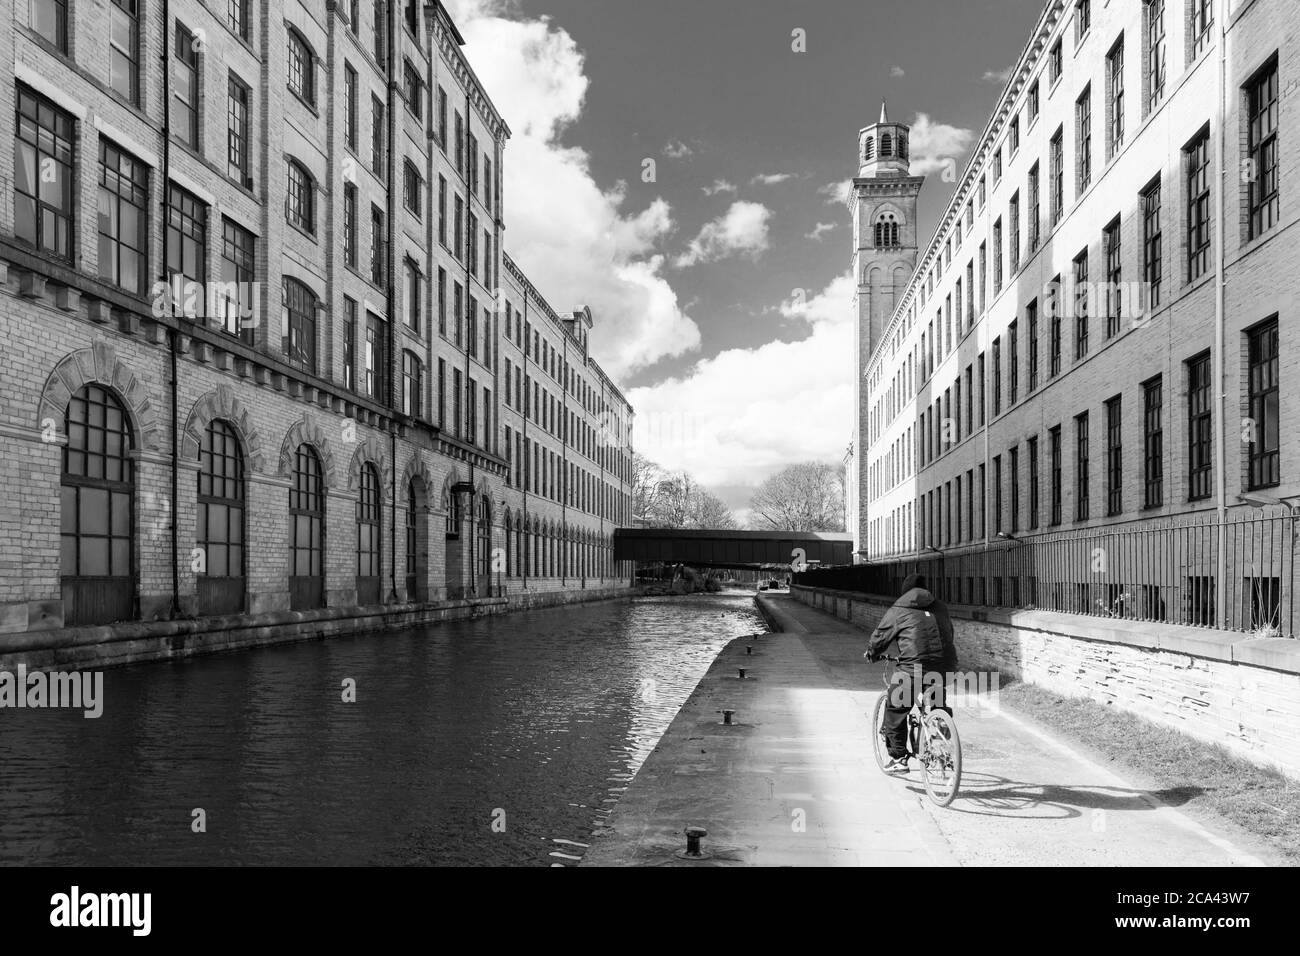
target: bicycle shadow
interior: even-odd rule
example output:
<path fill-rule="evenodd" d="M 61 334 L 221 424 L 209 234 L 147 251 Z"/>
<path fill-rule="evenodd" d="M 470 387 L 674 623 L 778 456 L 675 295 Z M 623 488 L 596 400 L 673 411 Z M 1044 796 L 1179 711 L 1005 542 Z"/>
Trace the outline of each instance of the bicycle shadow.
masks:
<path fill-rule="evenodd" d="M 1180 807 L 1205 792 L 1204 787 L 1184 786 L 1153 790 L 1094 785 L 1076 786 L 1031 783 L 989 773 L 963 773 L 960 790 L 946 811 L 970 815 L 1034 819 L 1071 819 L 1098 810 L 1119 812 L 1156 810 L 1165 807 Z M 910 780 L 906 781 L 909 790 L 924 799 L 926 795 L 923 780 Z"/>

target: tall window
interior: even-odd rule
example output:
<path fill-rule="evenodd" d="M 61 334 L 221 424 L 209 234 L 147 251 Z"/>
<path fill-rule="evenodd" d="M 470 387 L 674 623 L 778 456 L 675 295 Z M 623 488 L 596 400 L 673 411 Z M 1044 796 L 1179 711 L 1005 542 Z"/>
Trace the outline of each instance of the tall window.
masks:
<path fill-rule="evenodd" d="M 448 101 L 446 91 L 439 85 L 437 93 L 437 133 L 440 147 L 445 155 L 447 148 L 448 122 Z"/>
<path fill-rule="evenodd" d="M 357 241 L 357 189 L 354 183 L 345 183 L 343 193 L 343 248 L 345 264 L 350 267 L 356 269 L 358 260 Z"/>
<path fill-rule="evenodd" d="M 1050 524 L 1054 526 L 1061 524 L 1062 520 L 1062 493 L 1063 489 L 1062 468 L 1062 445 L 1061 426 L 1058 425 L 1049 430 L 1050 458 Z"/>
<path fill-rule="evenodd" d="M 1058 128 L 1050 141 L 1051 211 L 1051 225 L 1055 226 L 1060 220 L 1063 214 L 1064 197 L 1063 148 L 1063 128 Z"/>
<path fill-rule="evenodd" d="M 1146 83 L 1147 87 L 1146 108 L 1147 114 L 1156 107 L 1163 98 L 1167 68 L 1166 37 L 1164 18 L 1165 0 L 1145 0 L 1144 10 L 1146 47 Z"/>
<path fill-rule="evenodd" d="M 1092 138 L 1091 117 L 1091 89 L 1089 84 L 1084 90 L 1076 102 L 1076 126 L 1078 150 L 1077 165 L 1077 193 L 1081 194 L 1090 186 L 1092 169 L 1091 158 L 1091 142 Z"/>
<path fill-rule="evenodd" d="M 1028 90 L 1027 102 L 1028 122 L 1031 126 L 1038 117 L 1040 110 L 1040 81 L 1035 78 Z"/>
<path fill-rule="evenodd" d="M 303 443 L 296 448 L 293 472 L 293 483 L 289 491 L 290 531 L 290 589 L 291 609 L 298 610 L 324 606 L 324 534 L 325 498 L 320 460 L 312 446 Z"/>
<path fill-rule="evenodd" d="M 1086 248 L 1074 259 L 1074 269 L 1076 328 L 1076 342 L 1075 359 L 1080 360 L 1087 355 L 1089 344 L 1089 323 L 1088 308 L 1089 304 L 1088 275 L 1088 257 Z"/>
<path fill-rule="evenodd" d="M 418 71 L 408 59 L 403 65 L 403 97 L 409 109 L 418 120 L 422 120 L 423 82 Z"/>
<path fill-rule="evenodd" d="M 1212 453 L 1211 356 L 1207 353 L 1187 362 L 1188 398 L 1188 472 L 1189 500 L 1197 500 L 1209 497 L 1212 491 Z"/>
<path fill-rule="evenodd" d="M 992 362 L 993 370 L 992 391 L 993 395 L 992 402 L 992 414 L 997 416 L 1001 411 L 1001 337 L 993 339 L 992 350 Z"/>
<path fill-rule="evenodd" d="M 314 374 L 316 370 L 316 297 L 304 284 L 295 279 L 285 277 L 283 281 L 282 328 L 282 350 L 288 363 Z"/>
<path fill-rule="evenodd" d="M 349 64 L 345 64 L 345 145 L 354 152 L 357 148 L 358 136 L 358 78 L 355 69 Z"/>
<path fill-rule="evenodd" d="M 345 388 L 355 391 L 357 387 L 356 365 L 357 305 L 356 301 L 346 295 L 343 300 L 344 306 L 343 372 Z"/>
<path fill-rule="evenodd" d="M 68 0 L 29 0 L 29 24 L 31 29 L 63 53 L 68 53 Z"/>
<path fill-rule="evenodd" d="M 1003 489 L 1002 460 L 1001 456 L 993 456 L 994 514 L 993 530 L 995 534 L 1002 530 L 1002 497 Z"/>
<path fill-rule="evenodd" d="M 438 289 L 437 293 L 438 299 L 437 303 L 438 315 L 438 333 L 445 338 L 447 331 L 446 319 L 447 305 L 447 274 L 445 268 L 439 267 L 438 272 Z"/>
<path fill-rule="evenodd" d="M 113 0 L 109 6 L 109 33 L 110 85 L 113 90 L 132 104 L 139 103 L 139 13 L 137 0 Z"/>
<path fill-rule="evenodd" d="M 1008 402 L 1009 407 L 1014 405 L 1018 399 L 1019 364 L 1018 355 L 1018 320 L 1012 320 L 1009 325 L 1008 333 L 1009 343 L 1009 360 L 1008 364 L 1009 396 Z"/>
<path fill-rule="evenodd" d="M 385 168 L 385 145 L 384 141 L 385 123 L 385 106 L 379 98 L 372 95 L 372 171 L 382 180 L 386 180 Z"/>
<path fill-rule="evenodd" d="M 1107 75 L 1109 126 L 1107 148 L 1107 158 L 1113 156 L 1122 145 L 1125 133 L 1125 123 L 1124 108 L 1125 104 L 1124 87 L 1124 47 L 1122 35 L 1107 57 Z"/>
<path fill-rule="evenodd" d="M 1106 401 L 1107 433 L 1107 515 L 1112 516 L 1119 515 L 1122 511 L 1122 485 L 1123 481 L 1122 462 L 1122 396 L 1116 396 Z"/>
<path fill-rule="evenodd" d="M 252 345 L 254 341 L 255 324 L 249 321 L 254 315 L 256 300 L 254 284 L 255 254 L 255 239 L 253 234 L 226 218 L 223 223 L 221 270 L 222 289 L 218 301 L 218 319 L 224 332 L 238 336 L 247 344 Z"/>
<path fill-rule="evenodd" d="M 1162 420 L 1163 406 L 1162 379 L 1158 376 L 1143 384 L 1144 464 L 1144 506 L 1148 508 L 1159 507 L 1163 502 L 1163 429 Z"/>
<path fill-rule="evenodd" d="M 1250 332 L 1248 338 L 1249 440 L 1249 487 L 1253 489 L 1273 486 L 1280 482 L 1279 428 L 1279 379 L 1278 322 L 1275 318 Z"/>
<path fill-rule="evenodd" d="M 228 13 L 228 21 L 230 28 L 236 35 L 245 40 L 249 40 L 251 36 L 251 0 L 229 0 Z"/>
<path fill-rule="evenodd" d="M 199 149 L 198 111 L 200 92 L 200 83 L 198 67 L 198 44 L 193 34 L 178 22 L 175 29 L 172 86 L 173 113 L 171 119 L 171 129 L 178 140 L 193 149 Z"/>
<path fill-rule="evenodd" d="M 1028 438 L 1028 470 L 1029 492 L 1028 527 L 1032 530 L 1039 528 L 1039 440 L 1037 436 Z"/>
<path fill-rule="evenodd" d="M 386 260 L 386 245 L 384 212 L 378 207 L 372 205 L 371 240 L 370 254 L 371 280 L 377 285 L 383 285 L 385 280 Z"/>
<path fill-rule="evenodd" d="M 249 147 L 250 149 L 250 112 L 251 94 L 248 87 L 232 73 L 228 76 L 228 144 L 227 157 L 228 167 L 227 174 L 242 186 L 251 187 Z"/>
<path fill-rule="evenodd" d="M 1061 278 L 1058 274 L 1049 287 L 1048 305 L 1050 309 L 1050 344 L 1049 375 L 1053 378 L 1061 373 L 1062 337 Z"/>
<path fill-rule="evenodd" d="M 980 426 L 984 426 L 986 419 L 986 414 L 985 410 L 986 400 L 986 362 L 984 353 L 980 352 L 977 359 L 979 380 L 979 422 Z"/>
<path fill-rule="evenodd" d="M 1091 5 L 1090 0 L 1075 0 L 1076 17 L 1075 22 L 1075 34 L 1076 44 L 1082 41 L 1090 29 L 1091 17 Z"/>
<path fill-rule="evenodd" d="M 1193 281 L 1205 274 L 1208 268 L 1211 239 L 1211 205 L 1209 169 L 1210 161 L 1210 134 L 1207 126 L 1184 150 L 1184 163 L 1186 171 L 1187 209 L 1187 271 L 1188 281 Z"/>
<path fill-rule="evenodd" d="M 409 257 L 404 260 L 402 307 L 404 324 L 413 331 L 418 332 L 420 327 L 422 277 L 415 261 Z"/>
<path fill-rule="evenodd" d="M 407 600 L 419 601 L 427 599 L 426 586 L 422 579 L 425 563 L 425 549 L 421 543 L 419 497 L 415 478 L 407 483 L 406 532 L 405 545 Z"/>
<path fill-rule="evenodd" d="M 464 135 L 465 131 L 464 126 L 464 119 L 460 111 L 455 111 L 455 165 L 458 172 L 464 174 L 464 162 L 465 146 Z"/>
<path fill-rule="evenodd" d="M 1159 307 L 1161 302 L 1162 260 L 1161 190 L 1159 176 L 1155 181 L 1145 189 L 1141 195 L 1143 218 L 1143 279 L 1147 295 L 1147 306 L 1152 309 Z"/>
<path fill-rule="evenodd" d="M 1009 452 L 1010 486 L 1010 508 L 1011 512 L 1010 529 L 1013 533 L 1020 531 L 1020 489 L 1019 466 L 1019 452 L 1018 447 L 1013 447 Z"/>
<path fill-rule="evenodd" d="M 376 604 L 380 600 L 381 562 L 381 496 L 378 472 L 373 463 L 365 462 L 361 468 L 359 493 L 356 509 L 357 547 L 357 603 L 361 605 Z"/>
<path fill-rule="evenodd" d="M 1037 388 L 1039 375 L 1038 362 L 1039 349 L 1038 312 L 1037 300 L 1030 302 L 1027 308 L 1028 349 L 1028 387 L 1030 392 Z"/>
<path fill-rule="evenodd" d="M 408 160 L 404 160 L 404 173 L 403 194 L 404 202 L 406 209 L 418 218 L 422 218 L 422 189 L 423 181 L 415 165 Z"/>
<path fill-rule="evenodd" d="M 1089 520 L 1089 431 L 1088 413 L 1084 412 L 1075 417 L 1076 431 L 1076 521 Z"/>
<path fill-rule="evenodd" d="M 294 159 L 288 159 L 287 164 L 287 173 L 288 193 L 285 206 L 287 222 L 311 234 L 315 234 L 315 186 L 313 178 L 306 168 Z"/>
<path fill-rule="evenodd" d="M 463 248 L 464 244 L 464 220 L 465 208 L 463 199 L 458 194 L 454 200 L 454 231 L 452 251 L 458 261 L 464 262 Z"/>
<path fill-rule="evenodd" d="M 132 293 L 142 293 L 147 283 L 148 171 L 145 165 L 100 136 L 100 182 L 98 200 L 98 256 L 100 277 Z"/>
<path fill-rule="evenodd" d="M 1117 216 L 1105 229 L 1103 239 L 1106 261 L 1106 291 L 1107 339 L 1119 333 L 1122 318 L 1122 263 L 1120 234 L 1120 220 Z"/>
<path fill-rule="evenodd" d="M 1063 71 L 1063 55 L 1062 42 L 1058 39 L 1051 49 L 1049 60 L 1049 84 L 1055 84 L 1060 78 Z"/>
<path fill-rule="evenodd" d="M 444 176 L 439 175 L 438 210 L 438 239 L 443 246 L 447 248 L 447 182 Z"/>
<path fill-rule="evenodd" d="M 19 83 L 16 88 L 15 165 L 14 186 L 14 235 L 47 253 L 68 260 L 72 259 L 73 185 L 73 117 L 49 101 Z"/>
<path fill-rule="evenodd" d="M 315 106 L 314 54 L 301 34 L 290 27 L 288 34 L 288 85 L 290 90 L 308 105 Z"/>
<path fill-rule="evenodd" d="M 374 0 L 373 6 L 375 27 L 374 34 L 374 57 L 381 70 L 386 70 L 388 63 L 388 55 L 386 40 L 388 17 L 388 9 L 386 0 Z"/>
<path fill-rule="evenodd" d="M 113 393 L 98 385 L 86 385 L 73 395 L 66 410 L 61 489 L 61 578 L 65 625 L 108 623 L 133 617 L 134 597 L 132 504 L 134 485 L 131 429 L 124 409 Z"/>
<path fill-rule="evenodd" d="M 1040 239 L 1040 180 L 1039 165 L 1037 161 L 1032 167 L 1029 174 L 1028 219 L 1028 251 L 1031 253 L 1037 249 Z"/>
<path fill-rule="evenodd" d="M 1248 141 L 1249 161 L 1247 165 L 1250 221 L 1249 234 L 1252 240 L 1278 223 L 1280 213 L 1278 124 L 1279 112 L 1277 60 L 1273 60 L 1247 87 L 1248 113 Z"/>
<path fill-rule="evenodd" d="M 1009 205 L 1009 232 L 1008 255 L 1011 275 L 1013 275 L 1019 270 L 1020 262 L 1020 195 L 1018 191 L 1011 198 Z"/>
<path fill-rule="evenodd" d="M 1192 47 L 1191 54 L 1193 59 L 1199 56 L 1202 51 L 1208 46 L 1212 38 L 1211 33 L 1211 28 L 1213 24 L 1213 14 L 1214 0 L 1191 0 L 1191 26 L 1190 33 L 1192 40 Z"/>
<path fill-rule="evenodd" d="M 421 417 L 422 366 L 417 356 L 409 351 L 403 351 L 403 358 L 402 409 L 403 413 L 414 418 Z"/>
<path fill-rule="evenodd" d="M 200 449 L 200 465 L 197 478 L 196 521 L 196 545 L 204 554 L 204 565 L 199 582 L 200 607 L 207 613 L 239 613 L 244 610 L 245 570 L 245 489 L 244 460 L 239 441 L 232 427 L 224 421 L 214 420 L 207 426 Z"/>
<path fill-rule="evenodd" d="M 479 576 L 485 576 L 490 574 L 492 565 L 491 506 L 487 495 L 479 498 L 479 507 L 477 519 L 477 531 L 476 554 Z"/>
<path fill-rule="evenodd" d="M 368 312 L 365 332 L 364 355 L 364 393 L 378 401 L 383 401 L 387 390 L 385 377 L 388 335 L 386 324 L 378 316 Z"/>
<path fill-rule="evenodd" d="M 994 255 L 993 268 L 993 286 L 995 295 L 1000 292 L 1003 280 L 1002 273 L 1002 236 L 1003 230 L 1001 217 L 994 223 L 993 237 Z"/>
<path fill-rule="evenodd" d="M 206 252 L 207 206 L 197 197 L 171 182 L 168 189 L 167 234 L 168 263 L 167 270 L 169 276 L 181 276 L 195 285 L 199 292 L 198 298 L 202 300 L 201 292 L 206 282 Z M 203 314 L 202 304 L 191 317 Z M 186 314 L 193 312 L 187 299 Z M 186 289 L 187 298 L 191 290 Z"/>
<path fill-rule="evenodd" d="M 981 243 L 979 249 L 979 307 L 982 315 L 986 306 L 986 286 L 987 264 L 987 254 L 986 243 Z"/>

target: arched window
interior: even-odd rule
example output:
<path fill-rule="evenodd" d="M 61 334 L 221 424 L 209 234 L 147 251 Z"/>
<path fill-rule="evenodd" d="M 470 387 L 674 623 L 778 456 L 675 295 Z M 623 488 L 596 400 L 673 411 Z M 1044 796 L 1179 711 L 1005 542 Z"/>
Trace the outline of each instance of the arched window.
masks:
<path fill-rule="evenodd" d="M 288 362 L 313 374 L 316 370 L 316 297 L 307 286 L 295 279 L 285 277 L 283 281 L 282 332 L 282 348 Z"/>
<path fill-rule="evenodd" d="M 479 570 L 479 575 L 490 575 L 492 566 L 491 555 L 492 545 L 491 522 L 491 507 L 489 498 L 485 495 L 480 498 L 477 520 L 477 551 Z"/>
<path fill-rule="evenodd" d="M 315 56 L 303 36 L 291 27 L 288 31 L 288 84 L 291 91 L 309 105 L 315 105 Z"/>
<path fill-rule="evenodd" d="M 871 161 L 874 157 L 874 151 L 875 143 L 874 136 L 869 135 L 865 139 L 863 145 L 863 161 Z"/>
<path fill-rule="evenodd" d="M 445 531 L 447 538 L 459 538 L 461 518 L 459 494 L 449 491 L 444 501 L 445 525 Z"/>
<path fill-rule="evenodd" d="M 513 532 L 514 528 L 512 514 L 507 510 L 504 519 L 505 570 L 505 574 L 507 578 L 515 576 L 515 568 L 513 564 L 514 552 Z"/>
<path fill-rule="evenodd" d="M 892 156 L 892 139 L 890 133 L 884 133 L 881 135 L 880 150 L 880 158 Z"/>
<path fill-rule="evenodd" d="M 905 160 L 909 160 L 909 144 L 907 131 L 899 130 L 897 138 L 897 154 L 900 159 Z"/>
<path fill-rule="evenodd" d="M 130 453 L 134 442 L 123 406 L 110 391 L 98 385 L 85 385 L 70 400 L 65 417 L 66 441 L 61 478 L 61 585 L 65 625 L 100 624 L 134 618 L 135 599 L 132 512 L 134 473 Z"/>
<path fill-rule="evenodd" d="M 526 531 L 523 520 L 520 519 L 516 532 L 516 560 L 518 564 L 518 575 L 526 578 L 529 574 L 531 569 L 528 556 Z"/>
<path fill-rule="evenodd" d="M 899 226 L 895 214 L 886 212 L 877 219 L 875 226 L 875 246 L 880 247 L 895 247 L 899 245 Z"/>
<path fill-rule="evenodd" d="M 356 510 L 357 540 L 357 603 L 361 605 L 377 604 L 380 600 L 381 508 L 379 475 L 374 465 L 368 462 L 361 467 L 359 495 Z"/>
<path fill-rule="evenodd" d="M 311 234 L 315 235 L 315 183 L 314 178 L 304 165 L 293 159 L 287 159 L 287 196 L 285 204 L 286 219 L 291 224 Z"/>
<path fill-rule="evenodd" d="M 310 445 L 300 444 L 295 452 L 293 483 L 289 493 L 290 527 L 290 591 L 291 609 L 298 610 L 322 607 L 324 603 L 324 573 L 323 569 L 325 501 L 320 459 Z"/>
<path fill-rule="evenodd" d="M 226 422 L 214 419 L 206 428 L 199 454 L 200 466 L 197 481 L 196 545 L 203 554 L 203 568 L 197 579 L 199 611 L 205 614 L 236 614 L 245 611 L 245 481 L 242 449 L 233 428 Z"/>

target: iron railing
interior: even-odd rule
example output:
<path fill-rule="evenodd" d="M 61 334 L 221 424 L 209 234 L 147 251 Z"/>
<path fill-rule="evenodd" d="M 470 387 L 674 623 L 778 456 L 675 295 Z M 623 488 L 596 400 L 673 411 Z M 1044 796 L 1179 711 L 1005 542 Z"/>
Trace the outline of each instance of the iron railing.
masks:
<path fill-rule="evenodd" d="M 1037 609 L 1104 617 L 1218 628 L 1270 637 L 1296 637 L 1296 557 L 1300 508 L 1267 513 L 1260 510 L 1238 511 L 1221 521 L 1214 515 L 1148 520 L 1102 528 L 1010 537 L 941 552 L 929 551 L 908 557 L 891 557 L 859 565 L 814 569 L 795 575 L 795 584 L 896 597 L 907 574 L 924 573 L 934 594 L 950 603 L 1013 609 Z"/>

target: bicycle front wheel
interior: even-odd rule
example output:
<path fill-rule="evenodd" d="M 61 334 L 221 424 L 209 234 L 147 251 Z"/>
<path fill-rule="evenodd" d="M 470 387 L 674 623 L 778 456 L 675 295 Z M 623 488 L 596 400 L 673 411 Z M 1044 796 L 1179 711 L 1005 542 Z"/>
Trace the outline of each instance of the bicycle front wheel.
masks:
<path fill-rule="evenodd" d="M 962 768 L 961 745 L 955 721 L 944 711 L 936 710 L 927 715 L 924 728 L 926 751 L 923 760 L 924 778 L 927 794 L 937 806 L 946 807 L 954 800 L 959 788 Z"/>
<path fill-rule="evenodd" d="M 887 763 L 890 759 L 883 734 L 884 726 L 884 717 L 888 695 L 887 691 L 881 693 L 873 710 L 870 727 L 872 738 L 873 752 L 879 767 L 883 773 Z"/>

